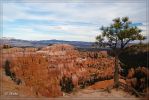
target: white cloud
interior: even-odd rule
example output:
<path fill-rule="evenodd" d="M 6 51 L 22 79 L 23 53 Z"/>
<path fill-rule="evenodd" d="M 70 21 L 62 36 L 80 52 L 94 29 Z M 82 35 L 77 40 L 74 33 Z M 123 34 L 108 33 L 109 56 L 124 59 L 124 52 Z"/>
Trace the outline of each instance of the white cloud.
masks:
<path fill-rule="evenodd" d="M 3 6 L 3 13 L 4 27 L 5 25 L 4 32 L 4 36 L 12 35 L 11 37 L 19 38 L 24 39 L 29 39 L 33 40 L 42 39 L 64 39 L 75 40 L 94 41 L 95 36 L 101 32 L 98 30 L 101 25 L 109 25 L 112 21 L 112 19 L 116 17 L 129 16 L 132 21 L 137 22 L 145 23 L 146 21 L 146 11 L 145 4 L 143 3 L 90 3 L 40 3 L 36 2 L 38 3 L 4 3 Z M 23 25 L 22 27 L 15 21 L 19 19 L 24 19 L 30 21 L 31 25 L 25 24 L 27 23 L 22 23 Z M 54 25 L 47 24 L 43 21 L 52 22 L 58 22 L 58 24 Z M 32 20 L 36 21 L 40 21 L 43 22 L 42 24 L 35 24 Z M 6 27 L 8 26 L 6 22 L 11 22 L 12 26 L 10 27 Z M 56 31 L 60 33 L 54 35 L 53 31 Z M 6 31 L 8 30 L 12 29 L 12 33 Z M 140 28 L 144 29 L 146 27 L 142 26 Z M 22 35 L 16 35 L 17 33 L 20 34 L 24 34 Z M 38 33 L 36 29 L 40 30 Z M 49 34 L 43 32 L 47 31 Z M 16 24 L 14 28 L 13 24 Z M 19 27 L 16 27 L 17 23 Z M 59 34 L 61 33 L 65 33 L 65 35 L 63 34 Z M 85 24 L 80 24 L 82 23 L 87 23 Z M 145 31 L 144 34 L 146 34 L 147 35 Z M 77 23 L 72 23 L 75 22 Z"/>

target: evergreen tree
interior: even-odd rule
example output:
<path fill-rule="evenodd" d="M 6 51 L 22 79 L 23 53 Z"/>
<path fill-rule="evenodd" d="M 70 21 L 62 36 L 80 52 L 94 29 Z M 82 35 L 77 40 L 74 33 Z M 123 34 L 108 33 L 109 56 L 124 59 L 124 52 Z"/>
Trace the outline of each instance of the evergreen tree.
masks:
<path fill-rule="evenodd" d="M 140 34 L 143 31 L 136 26 L 133 26 L 131 21 L 130 21 L 128 17 L 123 17 L 121 18 L 116 18 L 114 19 L 112 24 L 107 27 L 102 26 L 100 29 L 102 32 L 102 34 L 97 36 L 96 38 L 96 42 L 97 46 L 102 47 L 106 47 L 104 46 L 111 48 L 112 52 L 114 53 L 115 59 L 115 66 L 114 70 L 115 68 L 114 75 L 114 85 L 117 89 L 119 86 L 119 77 L 118 70 L 119 72 L 118 64 L 119 58 L 118 58 L 123 49 L 125 48 L 128 43 L 133 41 L 136 40 L 144 40 L 145 38 L 144 36 Z"/>

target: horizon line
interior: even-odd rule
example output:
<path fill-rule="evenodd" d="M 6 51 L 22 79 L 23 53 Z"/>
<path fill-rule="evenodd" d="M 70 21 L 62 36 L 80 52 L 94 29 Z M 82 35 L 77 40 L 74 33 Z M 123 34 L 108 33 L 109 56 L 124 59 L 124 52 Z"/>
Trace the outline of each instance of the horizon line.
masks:
<path fill-rule="evenodd" d="M 86 41 L 74 40 L 68 40 L 56 39 L 43 39 L 39 40 L 41 39 L 37 40 L 32 40 L 28 39 L 30 40 L 26 39 L 23 39 L 11 37 L 0 37 L 0 39 L 9 39 L 7 40 L 14 39 L 19 40 L 32 41 L 41 41 L 52 40 L 63 41 L 67 41 L 72 42 L 70 41 L 75 42 L 88 42 L 93 43 L 97 41 L 92 42 L 94 41 Z"/>

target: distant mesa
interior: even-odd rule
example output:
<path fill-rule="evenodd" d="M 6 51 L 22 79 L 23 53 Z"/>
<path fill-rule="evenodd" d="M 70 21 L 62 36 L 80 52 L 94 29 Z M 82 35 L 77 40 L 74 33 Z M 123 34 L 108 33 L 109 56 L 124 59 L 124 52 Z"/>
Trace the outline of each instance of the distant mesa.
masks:
<path fill-rule="evenodd" d="M 0 43 L 6 44 L 14 46 L 23 47 L 29 46 L 34 47 L 41 47 L 49 45 L 49 46 L 53 44 L 67 44 L 72 45 L 79 48 L 88 48 L 92 47 L 92 46 L 94 42 L 90 42 L 76 41 L 72 41 L 58 40 L 54 39 L 50 40 L 40 40 L 36 41 L 32 40 L 33 41 L 29 40 L 24 40 L 12 38 L 8 37 L 9 38 L 5 37 L 1 37 L 3 38 L 0 38 Z"/>

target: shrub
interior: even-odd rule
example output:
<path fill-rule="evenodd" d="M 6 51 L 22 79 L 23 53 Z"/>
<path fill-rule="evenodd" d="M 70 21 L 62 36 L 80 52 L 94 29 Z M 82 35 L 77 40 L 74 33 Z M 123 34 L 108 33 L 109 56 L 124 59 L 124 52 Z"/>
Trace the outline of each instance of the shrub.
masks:
<path fill-rule="evenodd" d="M 61 90 L 68 93 L 72 91 L 73 91 L 74 86 L 72 82 L 72 79 L 68 77 L 62 77 L 62 80 L 60 82 Z"/>
<path fill-rule="evenodd" d="M 3 49 L 8 49 L 13 47 L 10 45 L 4 44 L 3 47 Z"/>
<path fill-rule="evenodd" d="M 6 60 L 5 62 L 4 71 L 5 69 L 5 74 L 8 76 L 18 85 L 21 83 L 21 80 L 16 78 L 16 77 L 15 73 L 11 71 L 10 66 L 10 61 Z"/>
<path fill-rule="evenodd" d="M 6 59 L 4 67 L 5 71 L 5 73 L 7 76 L 11 76 L 10 66 L 10 62 L 7 60 Z"/>
<path fill-rule="evenodd" d="M 129 47 L 128 47 L 125 49 L 124 50 L 120 55 L 119 57 L 120 61 L 126 65 L 128 66 L 126 67 L 132 66 L 130 68 L 133 66 L 137 67 L 141 66 L 148 67 L 149 66 L 148 63 L 148 59 L 147 59 L 149 51 L 148 49 L 148 45 L 147 47 L 148 44 L 143 44 L 141 45 L 133 45 Z"/>

